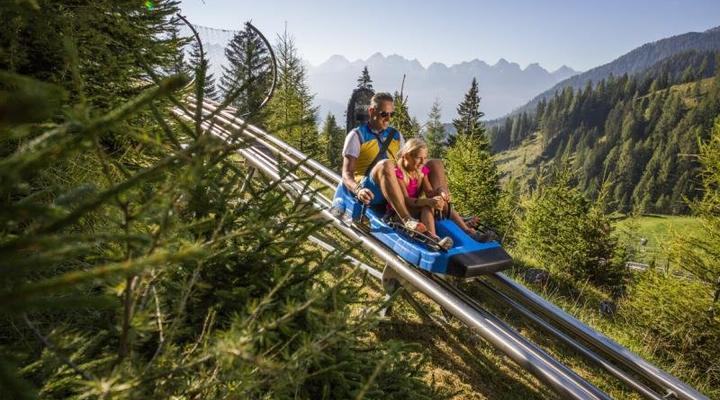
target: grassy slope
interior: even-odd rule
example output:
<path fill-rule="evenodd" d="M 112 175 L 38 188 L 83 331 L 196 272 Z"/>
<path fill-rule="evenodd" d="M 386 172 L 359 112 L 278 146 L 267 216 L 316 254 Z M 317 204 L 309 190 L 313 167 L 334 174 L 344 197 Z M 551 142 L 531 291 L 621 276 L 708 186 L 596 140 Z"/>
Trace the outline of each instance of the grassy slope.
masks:
<path fill-rule="evenodd" d="M 586 282 L 577 282 L 561 276 L 555 276 L 545 285 L 523 284 L 594 329 L 622 345 L 658 367 L 676 376 L 712 398 L 720 395 L 720 388 L 706 386 L 703 377 L 671 360 L 661 358 L 657 353 L 656 345 L 645 330 L 637 326 L 633 316 L 624 305 L 631 299 L 623 298 L 618 302 L 619 312 L 613 317 L 606 317 L 600 313 L 599 306 L 602 301 L 611 300 L 611 295 L 594 287 Z M 642 258 L 637 261 L 651 262 L 649 261 L 664 262 L 663 244 L 677 235 L 686 235 L 697 232 L 701 227 L 699 222 L 695 217 L 684 216 L 647 215 L 642 217 L 628 218 L 616 222 L 615 226 L 618 231 L 623 230 L 633 238 L 639 239 L 643 237 L 648 239 L 643 252 L 637 252 Z M 594 368 L 582 369 L 576 358 L 557 353 L 554 349 L 549 352 L 568 364 L 580 366 L 580 374 L 610 394 L 614 398 L 635 398 L 636 394 L 625 392 L 614 383 L 606 381 L 601 372 Z M 530 260 L 516 260 L 521 267 L 508 274 L 522 283 L 522 268 L 527 267 L 543 267 Z M 529 337 L 540 343 L 547 342 L 541 333 L 529 331 Z M 528 325 L 515 316 L 511 320 L 520 327 Z"/>
<path fill-rule="evenodd" d="M 427 382 L 435 384 L 439 391 L 449 399 L 458 400 L 474 400 L 495 399 L 526 400 L 554 398 L 555 394 L 529 374 L 457 321 L 445 326 L 441 326 L 430 321 L 425 320 L 405 301 L 396 299 L 391 316 L 381 324 L 372 340 L 397 340 L 417 344 L 417 351 L 425 356 L 428 361 L 424 370 Z M 367 252 L 359 251 L 358 247 L 332 229 L 328 229 L 320 235 L 323 240 L 340 248 L 355 248 L 351 256 L 380 270 L 384 267 Z M 369 276 L 364 290 L 369 296 L 377 298 L 385 295 L 379 283 Z M 438 318 L 442 315 L 438 307 L 421 294 L 412 294 L 433 316 Z"/>
<path fill-rule="evenodd" d="M 396 303 L 392 317 L 380 325 L 373 340 L 395 339 L 418 344 L 418 349 L 429 361 L 425 369 L 426 379 L 451 399 L 535 399 L 554 398 L 555 394 L 471 331 L 455 320 L 443 327 L 424 320 L 405 302 L 399 299 Z M 622 313 L 624 305 L 620 304 L 621 312 L 613 318 L 607 318 L 599 313 L 599 303 L 611 297 L 587 283 L 572 282 L 555 276 L 546 286 L 525 285 L 593 328 L 621 344 L 650 362 L 696 386 L 700 378 L 684 375 L 688 371 L 676 370 L 672 362 L 656 357 L 653 343 L 647 340 L 645 333 L 633 325 L 633 318 Z M 483 305 L 554 356 L 614 398 L 633 399 L 641 397 L 618 384 L 600 369 L 584 361 L 566 346 L 557 342 L 502 304 L 488 300 L 488 292 L 475 282 L 466 284 L 466 290 L 483 300 Z M 649 215 L 632 219 L 626 219 L 616 222 L 617 229 L 632 230 L 632 238 L 647 237 L 646 254 L 656 250 L 674 234 L 685 234 L 700 227 L 693 217 Z M 325 239 L 343 248 L 358 248 L 342 237 L 329 230 Z M 416 292 L 416 296 L 436 318 L 441 315 L 438 307 Z M 382 268 L 369 254 L 354 250 L 353 255 L 369 265 Z M 378 284 L 372 283 L 365 288 L 371 296 L 382 296 L 383 292 Z M 699 390 L 712 395 L 718 394 L 717 389 L 700 386 Z M 522 283 L 519 270 L 509 274 Z"/>
<path fill-rule="evenodd" d="M 577 282 L 555 275 L 545 285 L 534 285 L 524 282 L 522 278 L 522 269 L 518 269 L 507 274 L 600 333 L 610 338 L 659 368 L 677 377 L 711 398 L 720 398 L 720 388 L 708 386 L 703 376 L 673 360 L 662 358 L 657 351 L 657 345 L 647 331 L 636 325 L 635 318 L 625 305 L 631 299 L 623 298 L 618 301 L 618 312 L 612 317 L 603 316 L 599 310 L 600 302 L 612 298 L 609 294 L 594 287 L 587 283 Z M 636 394 L 618 387 L 616 383 L 607 381 L 604 373 L 593 368 L 589 370 L 580 370 L 580 374 L 615 398 L 641 398 Z M 544 337 L 535 330 L 529 337 L 542 343 Z M 566 363 L 567 356 L 562 356 L 558 358 Z M 532 261 L 522 267 L 533 267 Z M 556 351 L 550 351 L 551 354 L 556 355 Z M 573 365 L 571 360 L 567 365 Z"/>
<path fill-rule="evenodd" d="M 632 244 L 636 251 L 636 261 L 646 263 L 656 262 L 657 263 L 663 263 L 666 257 L 663 253 L 663 247 L 676 236 L 687 236 L 698 231 L 701 227 L 698 219 L 694 217 L 690 216 L 648 215 L 632 218 L 627 218 L 616 222 L 616 229 L 626 234 L 634 240 Z M 640 244 L 640 239 L 647 239 L 644 246 Z"/>
<path fill-rule="evenodd" d="M 536 169 L 537 161 L 542 151 L 541 141 L 539 138 L 540 133 L 536 132 L 522 142 L 520 146 L 499 153 L 495 156 L 497 165 L 502 177 L 502 182 L 511 178 L 518 179 L 522 182 L 526 178 Z"/>

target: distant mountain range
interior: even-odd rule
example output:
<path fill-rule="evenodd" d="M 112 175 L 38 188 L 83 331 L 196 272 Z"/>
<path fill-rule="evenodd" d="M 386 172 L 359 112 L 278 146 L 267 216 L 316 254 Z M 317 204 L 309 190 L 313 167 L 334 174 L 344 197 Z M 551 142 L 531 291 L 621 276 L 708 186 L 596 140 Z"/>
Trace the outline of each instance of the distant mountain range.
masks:
<path fill-rule="evenodd" d="M 404 94 L 408 96 L 410 113 L 423 123 L 426 119 L 435 98 L 441 102 L 443 119 L 447 123 L 456 116 L 456 108 L 469 88 L 473 77 L 478 79 L 481 99 L 481 110 L 486 114 L 486 118 L 494 118 L 504 115 L 546 89 L 578 72 L 566 66 L 550 73 L 535 62 L 523 69 L 516 63 L 501 59 L 492 66 L 477 59 L 450 66 L 440 63 L 432 63 L 426 68 L 417 60 L 410 60 L 398 55 L 385 56 L 377 53 L 364 60 L 351 61 L 340 55 L 335 55 L 316 67 L 306 63 L 309 87 L 315 95 L 315 102 L 319 107 L 319 118 L 323 120 L 328 111 L 344 121 L 344 113 L 350 96 L 364 67 L 368 67 L 376 91 L 399 91 L 405 74 Z M 210 61 L 210 71 L 218 81 L 222 73 L 222 65 L 226 63 L 224 48 L 234 35 L 234 31 L 196 26 L 204 45 L 204 49 Z"/>
<path fill-rule="evenodd" d="M 321 118 L 329 111 L 339 117 L 343 116 L 351 93 L 363 68 L 367 65 L 375 90 L 392 92 L 400 90 L 403 78 L 405 74 L 404 94 L 408 96 L 410 113 L 418 118 L 421 122 L 425 120 L 435 99 L 439 99 L 442 109 L 443 120 L 449 121 L 456 116 L 456 108 L 469 88 L 473 77 L 477 78 L 479 85 L 481 98 L 481 110 L 490 118 L 505 114 L 542 91 L 578 72 L 566 66 L 550 73 L 535 62 L 523 69 L 517 64 L 501 59 L 493 66 L 477 59 L 450 66 L 440 63 L 432 63 L 426 69 L 416 60 L 410 60 L 398 55 L 385 56 L 380 53 L 376 53 L 365 60 L 350 61 L 341 55 L 334 55 L 318 66 L 308 66 L 309 87 L 316 93 L 316 102 L 320 107 Z"/>
<path fill-rule="evenodd" d="M 621 56 L 613 61 L 566 79 L 538 95 L 533 100 L 513 111 L 512 115 L 533 110 L 540 100 L 552 97 L 556 91 L 560 91 L 567 87 L 582 88 L 589 80 L 596 84 L 601 80 L 613 75 L 618 77 L 624 74 L 632 75 L 643 71 L 662 60 L 677 54 L 690 50 L 705 51 L 720 50 L 720 26 L 701 32 L 692 32 L 674 36 L 645 44 Z"/>

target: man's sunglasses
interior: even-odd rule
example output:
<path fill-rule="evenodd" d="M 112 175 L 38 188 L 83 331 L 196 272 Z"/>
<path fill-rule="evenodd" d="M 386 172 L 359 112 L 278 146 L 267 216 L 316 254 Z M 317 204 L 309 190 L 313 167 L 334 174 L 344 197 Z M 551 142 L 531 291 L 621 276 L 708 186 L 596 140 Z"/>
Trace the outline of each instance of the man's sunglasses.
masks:
<path fill-rule="evenodd" d="M 378 114 L 380 117 L 385 118 L 389 117 L 392 118 L 395 114 L 395 112 L 393 112 L 379 111 Z"/>

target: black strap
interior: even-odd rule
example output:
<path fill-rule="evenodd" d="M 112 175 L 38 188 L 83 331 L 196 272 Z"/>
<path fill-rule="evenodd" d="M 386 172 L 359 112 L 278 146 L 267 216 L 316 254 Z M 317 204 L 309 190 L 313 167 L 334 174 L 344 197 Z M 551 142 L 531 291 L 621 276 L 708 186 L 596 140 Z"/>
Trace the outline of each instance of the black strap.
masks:
<path fill-rule="evenodd" d="M 364 175 L 367 177 L 370 173 L 373 168 L 386 154 L 387 150 L 397 131 L 395 129 L 389 128 L 390 130 L 385 140 L 386 141 L 380 141 L 378 136 L 376 134 L 376 137 L 381 144 L 379 151 L 376 156 L 374 160 L 370 163 L 366 170 Z"/>

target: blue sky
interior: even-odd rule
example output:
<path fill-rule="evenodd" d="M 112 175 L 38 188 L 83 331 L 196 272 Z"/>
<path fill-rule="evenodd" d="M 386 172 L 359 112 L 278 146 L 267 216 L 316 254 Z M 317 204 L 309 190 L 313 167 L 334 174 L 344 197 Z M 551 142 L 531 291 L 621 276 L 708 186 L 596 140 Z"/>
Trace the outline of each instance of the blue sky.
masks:
<path fill-rule="evenodd" d="M 605 63 L 647 42 L 691 31 L 702 31 L 720 25 L 720 0 L 658 1 L 641 0 L 513 1 L 460 1 L 362 0 L 358 1 L 212 0 L 181 0 L 182 12 L 192 23 L 216 28 L 239 29 L 246 20 L 250 20 L 270 38 L 282 32 L 286 23 L 288 31 L 294 37 L 301 56 L 315 66 L 337 53 L 351 59 L 365 59 L 374 53 L 397 54 L 410 59 L 418 59 L 425 67 L 434 61 L 450 65 L 477 58 L 491 64 L 502 58 L 518 63 L 524 68 L 535 61 L 551 71 L 565 64 L 577 70 L 586 70 Z"/>

